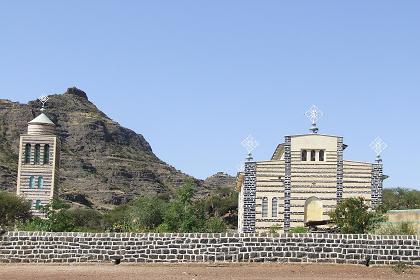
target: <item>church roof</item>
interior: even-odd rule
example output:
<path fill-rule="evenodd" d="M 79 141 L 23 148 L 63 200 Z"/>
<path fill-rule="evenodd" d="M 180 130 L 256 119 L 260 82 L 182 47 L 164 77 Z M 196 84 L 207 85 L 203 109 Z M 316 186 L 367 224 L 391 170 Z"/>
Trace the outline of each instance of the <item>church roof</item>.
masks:
<path fill-rule="evenodd" d="M 56 125 L 43 113 L 40 114 L 40 115 L 28 123 L 31 124 L 41 124 Z"/>

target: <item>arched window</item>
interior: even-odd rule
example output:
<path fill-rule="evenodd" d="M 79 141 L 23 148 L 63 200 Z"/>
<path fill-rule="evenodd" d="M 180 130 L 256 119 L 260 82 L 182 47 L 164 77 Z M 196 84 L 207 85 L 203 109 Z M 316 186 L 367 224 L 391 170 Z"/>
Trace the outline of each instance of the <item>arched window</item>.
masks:
<path fill-rule="evenodd" d="M 301 160 L 303 161 L 307 161 L 307 150 L 302 150 Z"/>
<path fill-rule="evenodd" d="M 50 147 L 47 143 L 44 147 L 44 154 L 43 163 L 45 164 L 49 164 L 50 158 Z"/>
<path fill-rule="evenodd" d="M 265 196 L 262 200 L 262 217 L 264 218 L 268 217 L 268 198 L 266 197 Z"/>
<path fill-rule="evenodd" d="M 324 150 L 320 150 L 319 153 L 319 161 L 324 161 L 325 159 L 325 154 Z"/>
<path fill-rule="evenodd" d="M 37 210 L 41 209 L 42 204 L 41 206 L 41 200 L 36 200 L 34 201 L 35 207 L 36 211 Z"/>
<path fill-rule="evenodd" d="M 273 198 L 272 201 L 272 217 L 278 217 L 278 200 L 277 198 Z"/>
<path fill-rule="evenodd" d="M 316 152 L 317 151 L 313 150 L 311 152 L 311 161 L 316 161 Z"/>
<path fill-rule="evenodd" d="M 42 189 L 43 187 L 44 181 L 42 176 L 39 176 L 38 179 L 38 189 Z"/>
<path fill-rule="evenodd" d="M 35 177 L 33 176 L 31 176 L 29 180 L 29 188 L 34 188 L 35 186 Z"/>
<path fill-rule="evenodd" d="M 30 164 L 31 156 L 31 144 L 26 144 L 25 147 L 25 164 Z"/>
<path fill-rule="evenodd" d="M 40 162 L 40 146 L 41 145 L 37 144 L 35 146 L 35 151 L 34 162 L 35 164 L 39 164 Z"/>

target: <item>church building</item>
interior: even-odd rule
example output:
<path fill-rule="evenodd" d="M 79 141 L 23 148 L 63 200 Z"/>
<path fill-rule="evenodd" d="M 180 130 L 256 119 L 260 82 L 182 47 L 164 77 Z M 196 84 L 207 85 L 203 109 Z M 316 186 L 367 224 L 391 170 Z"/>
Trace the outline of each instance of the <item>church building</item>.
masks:
<path fill-rule="evenodd" d="M 17 194 L 32 202 L 32 211 L 35 216 L 43 216 L 43 214 L 39 211 L 40 207 L 47 205 L 55 196 L 57 192 L 60 152 L 60 141 L 55 132 L 55 125 L 43 112 L 40 115 L 28 123 L 28 129 L 27 134 L 21 135 L 20 142 L 18 170 L 17 187 Z"/>
<path fill-rule="evenodd" d="M 278 145 L 270 160 L 254 161 L 250 155 L 245 165 L 245 171 L 238 173 L 237 181 L 237 189 L 239 196 L 238 228 L 240 233 L 267 232 L 274 226 L 281 232 L 287 232 L 292 228 L 304 226 L 306 222 L 329 220 L 328 212 L 336 207 L 337 203 L 342 199 L 352 197 L 363 197 L 372 208 L 382 202 L 383 177 L 383 167 L 380 159 L 375 163 L 362 162 L 344 159 L 343 154 L 348 145 L 345 145 L 341 136 L 325 135 L 319 135 L 314 121 L 310 134 L 285 136 L 284 143 Z"/>

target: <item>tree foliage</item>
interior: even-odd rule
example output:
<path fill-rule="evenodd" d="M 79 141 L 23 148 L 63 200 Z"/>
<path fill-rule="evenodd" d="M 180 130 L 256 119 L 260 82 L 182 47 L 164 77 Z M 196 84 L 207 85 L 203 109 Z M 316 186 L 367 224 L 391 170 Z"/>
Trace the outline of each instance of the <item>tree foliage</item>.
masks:
<path fill-rule="evenodd" d="M 37 218 L 37 216 L 21 226 L 21 229 L 31 231 L 65 232 L 96 232 L 102 230 L 103 220 L 102 214 L 95 210 L 86 208 L 71 208 L 70 205 L 60 200 L 54 199 L 49 205 L 42 207 L 41 211 L 43 211 L 46 215 L 46 219 Z"/>
<path fill-rule="evenodd" d="M 360 198 L 348 198 L 343 200 L 339 202 L 337 206 L 334 210 L 330 212 L 330 217 L 332 222 L 337 225 L 342 234 L 365 234 L 373 231 L 380 226 L 380 224 L 386 220 L 383 209 L 380 207 L 374 210 L 371 210 L 363 198 L 359 197 Z"/>
<path fill-rule="evenodd" d="M 420 191 L 416 190 L 409 189 L 403 188 L 394 188 L 390 189 L 384 189 L 384 205 L 387 209 L 392 210 L 399 210 L 416 209 L 420 209 Z"/>
<path fill-rule="evenodd" d="M 25 222 L 31 218 L 31 213 L 30 211 L 31 207 L 31 203 L 28 201 L 11 193 L 3 191 L 0 191 L 0 228 L 11 229 L 19 222 Z"/>

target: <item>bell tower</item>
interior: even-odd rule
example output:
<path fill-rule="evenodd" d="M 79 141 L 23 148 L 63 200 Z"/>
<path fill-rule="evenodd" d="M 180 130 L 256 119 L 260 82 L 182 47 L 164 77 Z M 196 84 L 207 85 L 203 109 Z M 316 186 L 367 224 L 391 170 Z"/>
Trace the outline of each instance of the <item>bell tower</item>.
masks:
<path fill-rule="evenodd" d="M 28 123 L 28 127 L 27 134 L 20 135 L 20 142 L 17 187 L 17 194 L 32 202 L 32 211 L 35 216 L 43 216 L 39 210 L 41 207 L 47 205 L 57 194 L 60 153 L 60 142 L 55 133 L 55 124 L 43 113 L 45 103 L 49 97 L 43 97 L 39 99 L 43 104 L 42 113 L 34 119 Z"/>

